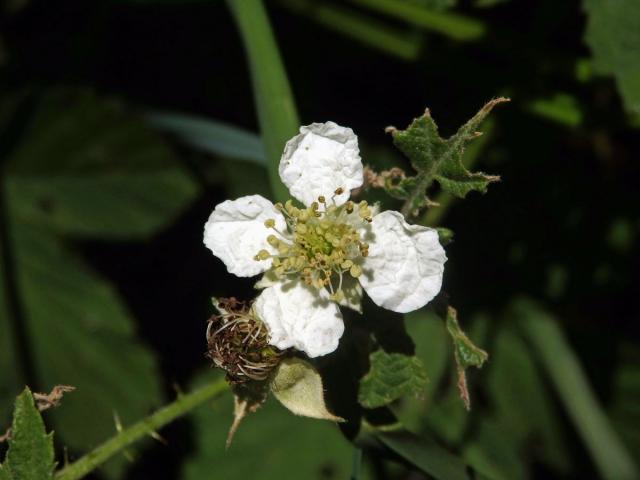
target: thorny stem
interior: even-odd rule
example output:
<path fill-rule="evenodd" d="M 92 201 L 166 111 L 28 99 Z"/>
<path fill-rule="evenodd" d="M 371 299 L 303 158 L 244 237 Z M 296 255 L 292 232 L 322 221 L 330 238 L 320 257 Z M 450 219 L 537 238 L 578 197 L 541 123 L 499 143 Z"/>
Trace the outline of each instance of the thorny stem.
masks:
<path fill-rule="evenodd" d="M 176 419 L 188 413 L 205 402 L 217 398 L 227 390 L 227 384 L 223 378 L 220 378 L 188 394 L 181 395 L 174 401 L 147 417 L 120 432 L 75 462 L 66 466 L 56 474 L 55 480 L 75 480 L 80 479 L 94 470 L 110 458 L 131 444 L 144 437 L 154 435 L 156 430 Z"/>

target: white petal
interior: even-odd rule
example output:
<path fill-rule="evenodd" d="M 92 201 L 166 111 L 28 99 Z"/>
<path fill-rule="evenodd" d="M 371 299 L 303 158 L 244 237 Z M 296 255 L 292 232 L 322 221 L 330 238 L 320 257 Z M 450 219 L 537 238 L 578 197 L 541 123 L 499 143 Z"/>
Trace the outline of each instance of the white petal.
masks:
<path fill-rule="evenodd" d="M 343 306 L 351 309 L 359 313 L 362 313 L 362 302 L 363 292 L 361 284 L 354 278 L 347 274 L 345 274 L 342 283 L 342 290 L 344 294 L 344 298 L 338 302 L 340 306 Z"/>
<path fill-rule="evenodd" d="M 350 128 L 341 127 L 333 122 L 315 123 L 300 128 L 300 133 L 287 142 L 279 167 L 279 173 L 283 182 L 289 189 L 291 195 L 308 206 L 322 194 L 328 200 L 333 196 L 336 189 L 340 187 L 344 190 L 342 194 L 335 196 L 335 201 L 339 206 L 348 200 L 351 189 L 360 187 L 363 183 L 363 167 L 359 153 L 357 137 Z"/>
<path fill-rule="evenodd" d="M 337 347 L 344 330 L 342 316 L 336 304 L 328 300 L 325 290 L 320 291 L 304 286 L 300 281 L 286 282 L 281 282 L 264 290 L 256 300 L 254 306 L 257 314 L 265 323 L 269 329 L 270 335 L 270 344 L 282 349 L 293 347 L 304 352 L 310 357 L 316 357 L 333 352 Z"/>
<path fill-rule="evenodd" d="M 427 227 L 407 224 L 402 215 L 394 211 L 385 211 L 374 217 L 368 234 L 364 238 L 369 244 L 369 254 L 363 261 L 363 273 L 360 277 L 360 282 L 367 293 L 377 305 L 396 312 L 405 313 L 419 309 L 433 299 L 441 289 L 444 265 L 447 259 L 444 250 L 439 242 L 437 231 Z"/>
<path fill-rule="evenodd" d="M 227 200 L 217 205 L 205 225 L 204 232 L 204 244 L 219 258 L 224 262 L 229 272 L 241 277 L 248 277 L 256 275 L 268 269 L 271 264 L 271 260 L 254 261 L 254 257 L 262 248 L 274 254 L 274 249 L 267 243 L 266 239 L 271 232 L 263 223 L 270 218 L 275 220 L 275 227 L 282 231 L 286 228 L 286 223 L 281 213 L 277 211 L 270 201 L 259 195 L 244 196 L 236 200 Z"/>

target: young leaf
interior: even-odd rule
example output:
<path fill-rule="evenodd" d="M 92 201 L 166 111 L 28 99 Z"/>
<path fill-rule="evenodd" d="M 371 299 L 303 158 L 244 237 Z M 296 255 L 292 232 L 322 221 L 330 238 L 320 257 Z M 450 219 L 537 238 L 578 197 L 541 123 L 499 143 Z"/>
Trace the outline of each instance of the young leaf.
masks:
<path fill-rule="evenodd" d="M 459 325 L 457 318 L 457 312 L 453 307 L 448 307 L 446 323 L 448 331 L 452 338 L 454 346 L 454 353 L 458 371 L 458 385 L 461 397 L 468 411 L 470 408 L 470 399 L 467 386 L 465 370 L 469 367 L 474 366 L 480 369 L 488 357 L 487 352 L 475 346 L 462 330 Z"/>
<path fill-rule="evenodd" d="M 486 192 L 488 184 L 499 180 L 499 176 L 487 175 L 481 172 L 473 173 L 469 172 L 462 163 L 462 158 L 466 144 L 481 134 L 476 129 L 495 105 L 510 100 L 500 97 L 490 101 L 470 120 L 458 130 L 456 134 L 446 140 L 440 137 L 436 124 L 428 109 L 424 115 L 414 120 L 406 130 L 398 130 L 392 127 L 387 128 L 393 137 L 394 145 L 408 157 L 417 173 L 415 177 L 409 177 L 396 184 L 393 193 L 396 198 L 402 198 L 406 200 L 405 214 L 428 205 L 426 191 L 434 180 L 438 182 L 444 190 L 462 199 L 471 191 Z"/>
<path fill-rule="evenodd" d="M 294 414 L 314 418 L 331 420 L 340 422 L 344 420 L 329 412 L 325 404 L 323 387 L 321 377 L 312 365 L 298 358 L 290 358 L 282 361 L 277 370 L 271 384 L 273 394 L 280 402 Z"/>
<path fill-rule="evenodd" d="M 374 408 L 386 405 L 404 396 L 421 394 L 428 380 L 422 363 L 417 357 L 396 353 L 387 353 L 382 350 L 377 350 L 370 355 L 370 371 L 360 380 L 358 399 L 361 405 L 367 408 Z"/>
<path fill-rule="evenodd" d="M 0 472 L 0 478 L 4 478 L 16 480 L 44 480 L 52 478 L 53 469 L 55 465 L 54 460 L 53 441 L 52 434 L 46 434 L 44 423 L 36 406 L 31 393 L 27 387 L 16 399 L 13 422 L 9 447 L 4 464 Z"/>

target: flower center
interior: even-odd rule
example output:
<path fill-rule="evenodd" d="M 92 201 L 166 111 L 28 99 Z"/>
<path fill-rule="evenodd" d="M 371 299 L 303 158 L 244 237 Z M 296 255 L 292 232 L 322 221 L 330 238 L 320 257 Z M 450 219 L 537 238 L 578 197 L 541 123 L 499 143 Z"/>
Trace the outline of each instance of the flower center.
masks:
<path fill-rule="evenodd" d="M 362 242 L 358 227 L 371 221 L 372 214 L 366 200 L 356 204 L 350 201 L 340 206 L 336 206 L 334 200 L 330 206 L 321 195 L 312 205 L 304 209 L 300 209 L 294 206 L 291 200 L 274 206 L 284 215 L 288 229 L 283 232 L 277 230 L 273 219 L 266 220 L 265 226 L 276 231 L 266 239 L 277 251 L 276 255 L 262 249 L 255 257 L 256 260 L 272 259 L 272 270 L 278 278 L 297 273 L 307 285 L 319 288 L 327 288 L 331 294 L 331 299 L 339 302 L 344 298 L 342 277 L 346 274 L 354 278 L 360 277 L 362 271 L 358 260 L 368 255 L 368 244 Z M 337 189 L 336 195 L 342 194 L 342 189 Z"/>

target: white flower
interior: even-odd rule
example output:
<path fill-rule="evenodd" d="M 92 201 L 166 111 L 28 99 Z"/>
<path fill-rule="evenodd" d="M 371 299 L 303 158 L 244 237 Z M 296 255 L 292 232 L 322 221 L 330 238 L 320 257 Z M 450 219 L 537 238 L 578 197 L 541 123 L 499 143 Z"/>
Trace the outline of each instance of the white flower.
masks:
<path fill-rule="evenodd" d="M 280 348 L 295 347 L 312 357 L 327 354 L 336 349 L 344 328 L 340 312 L 334 301 L 359 311 L 362 288 L 378 306 L 403 314 L 421 308 L 440 292 L 446 256 L 435 230 L 427 227 L 407 224 L 400 213 L 392 211 L 379 212 L 365 202 L 355 203 L 349 200 L 349 191 L 363 184 L 363 169 L 356 137 L 352 130 L 327 121 L 300 128 L 300 134 L 288 141 L 280 163 L 279 172 L 291 195 L 305 205 L 305 209 L 298 208 L 290 202 L 275 205 L 258 194 L 224 202 L 216 207 L 205 226 L 204 242 L 225 264 L 230 273 L 246 277 L 268 272 L 258 286 L 266 287 L 256 301 L 256 311 L 270 329 L 270 343 Z"/>

